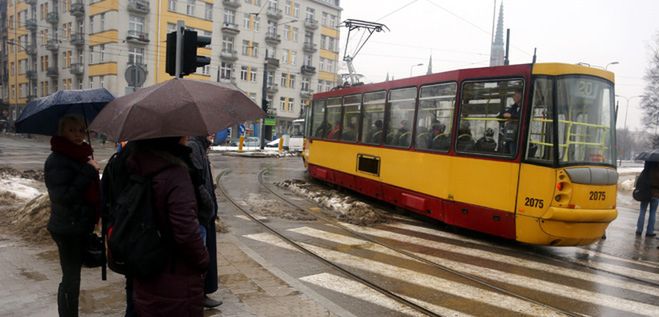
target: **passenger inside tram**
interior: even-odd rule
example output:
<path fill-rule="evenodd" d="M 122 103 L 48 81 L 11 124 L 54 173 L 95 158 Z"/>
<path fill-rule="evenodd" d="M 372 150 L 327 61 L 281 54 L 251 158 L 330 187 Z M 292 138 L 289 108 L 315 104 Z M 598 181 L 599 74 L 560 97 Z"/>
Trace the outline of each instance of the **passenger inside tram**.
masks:
<path fill-rule="evenodd" d="M 430 149 L 447 150 L 450 145 L 450 138 L 445 134 L 446 126 L 440 122 L 436 122 L 432 124 L 432 137 Z"/>
<path fill-rule="evenodd" d="M 374 128 L 371 135 L 369 139 L 371 141 L 368 143 L 379 144 L 381 141 L 383 130 L 383 121 L 381 120 L 376 120 L 374 123 Z"/>
<path fill-rule="evenodd" d="M 475 146 L 476 151 L 483 152 L 494 152 L 496 151 L 497 143 L 494 138 L 494 130 L 491 128 L 487 128 L 483 137 L 479 138 L 476 143 Z"/>
<path fill-rule="evenodd" d="M 457 151 L 473 151 L 475 143 L 472 136 L 469 122 L 463 122 L 460 126 L 458 132 L 458 136 L 456 146 Z"/>

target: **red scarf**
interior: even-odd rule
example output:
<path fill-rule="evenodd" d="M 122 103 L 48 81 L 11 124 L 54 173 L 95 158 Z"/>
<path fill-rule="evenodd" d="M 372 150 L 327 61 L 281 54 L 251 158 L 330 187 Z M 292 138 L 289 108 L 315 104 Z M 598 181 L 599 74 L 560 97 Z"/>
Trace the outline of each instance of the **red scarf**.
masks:
<path fill-rule="evenodd" d="M 51 139 L 51 149 L 52 151 L 65 156 L 80 163 L 85 164 L 89 161 L 93 153 L 93 151 L 90 145 L 86 143 L 82 143 L 81 145 L 77 145 L 65 138 L 60 136 L 53 136 Z M 100 201 L 100 182 L 97 176 L 85 190 L 83 195 L 84 201 L 96 207 L 98 214 Z"/>

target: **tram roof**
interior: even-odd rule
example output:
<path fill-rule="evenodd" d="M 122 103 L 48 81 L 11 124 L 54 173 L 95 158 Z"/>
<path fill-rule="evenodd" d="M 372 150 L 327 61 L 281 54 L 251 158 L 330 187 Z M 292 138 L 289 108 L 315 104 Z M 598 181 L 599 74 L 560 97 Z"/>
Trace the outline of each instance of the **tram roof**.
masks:
<path fill-rule="evenodd" d="M 315 94 L 313 99 L 321 99 L 372 91 L 388 90 L 394 88 L 411 87 L 441 82 L 460 81 L 467 79 L 501 78 L 510 77 L 523 77 L 527 78 L 531 75 L 548 75 L 552 76 L 561 75 L 588 75 L 598 77 L 614 82 L 614 74 L 608 71 L 596 68 L 580 65 L 560 63 L 537 63 L 535 64 L 523 64 L 455 70 L 382 82 L 354 86 Z"/>

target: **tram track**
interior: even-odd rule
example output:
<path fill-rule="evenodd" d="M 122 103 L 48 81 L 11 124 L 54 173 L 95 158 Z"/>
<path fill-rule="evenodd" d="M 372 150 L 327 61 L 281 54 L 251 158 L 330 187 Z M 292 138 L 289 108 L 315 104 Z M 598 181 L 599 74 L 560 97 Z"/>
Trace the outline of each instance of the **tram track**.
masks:
<path fill-rule="evenodd" d="M 363 234 L 355 231 L 343 225 L 337 220 L 318 211 L 309 210 L 301 206 L 284 195 L 275 190 L 265 182 L 263 176 L 269 169 L 261 169 L 258 174 L 259 185 L 264 188 L 275 197 L 299 211 L 305 212 L 309 212 L 323 221 L 353 236 L 368 242 L 375 244 L 429 266 L 469 281 L 486 289 L 527 302 L 531 303 L 568 316 L 581 316 L 581 315 L 537 300 L 505 289 L 475 275 L 458 271 L 449 267 L 424 258 L 415 254 L 399 249 Z M 224 171 L 217 178 L 218 187 L 224 196 L 238 209 L 252 220 L 258 223 L 269 231 L 293 246 L 297 249 L 311 256 L 317 260 L 343 273 L 357 281 L 406 306 L 430 316 L 441 316 L 425 308 L 375 284 L 375 283 L 353 273 L 335 263 L 322 257 L 309 250 L 300 244 L 288 238 L 281 233 L 261 221 L 247 210 L 235 202 L 228 194 L 221 182 L 221 177 L 225 175 Z"/>

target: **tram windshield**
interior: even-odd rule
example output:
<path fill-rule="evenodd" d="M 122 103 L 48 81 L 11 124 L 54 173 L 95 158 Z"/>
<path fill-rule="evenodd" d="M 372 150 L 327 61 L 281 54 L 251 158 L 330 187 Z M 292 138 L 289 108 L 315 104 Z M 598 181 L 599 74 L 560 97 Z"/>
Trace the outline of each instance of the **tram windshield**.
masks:
<path fill-rule="evenodd" d="M 530 160 L 553 161 L 554 146 L 558 146 L 558 164 L 563 165 L 586 164 L 614 164 L 615 160 L 614 112 L 613 99 L 614 93 L 612 84 L 604 80 L 582 76 L 564 76 L 556 79 L 556 93 L 553 93 L 553 78 L 536 78 L 531 108 L 531 121 L 529 127 L 529 136 L 526 157 Z M 554 129 L 557 129 L 558 140 L 554 140 Z M 558 124 L 553 122 L 557 116 Z"/>

